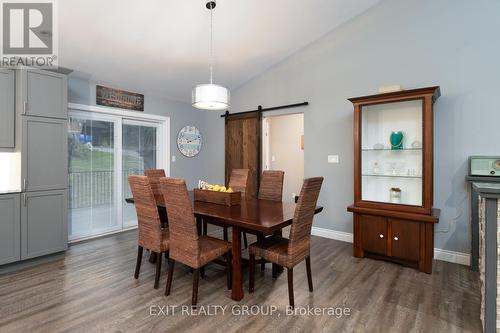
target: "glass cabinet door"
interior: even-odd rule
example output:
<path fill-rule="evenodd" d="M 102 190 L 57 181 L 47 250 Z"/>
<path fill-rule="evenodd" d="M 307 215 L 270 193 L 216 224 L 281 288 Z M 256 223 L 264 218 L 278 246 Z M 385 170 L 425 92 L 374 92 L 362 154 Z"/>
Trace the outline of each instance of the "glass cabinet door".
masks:
<path fill-rule="evenodd" d="M 423 206 L 423 99 L 414 100 L 368 105 L 361 106 L 361 200 L 366 201 L 417 206 Z"/>

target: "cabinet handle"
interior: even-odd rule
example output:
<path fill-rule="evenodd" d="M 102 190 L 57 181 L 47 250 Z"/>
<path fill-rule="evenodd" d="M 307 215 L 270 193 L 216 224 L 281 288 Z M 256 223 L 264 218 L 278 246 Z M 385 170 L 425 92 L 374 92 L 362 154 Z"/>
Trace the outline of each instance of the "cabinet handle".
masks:
<path fill-rule="evenodd" d="M 379 235 L 380 238 L 384 238 L 384 235 L 382 234 Z"/>
<path fill-rule="evenodd" d="M 26 206 L 27 199 L 26 194 L 25 192 L 23 195 L 23 205 Z"/>
<path fill-rule="evenodd" d="M 26 115 L 28 106 L 28 104 L 25 100 L 23 103 L 23 115 Z"/>
<path fill-rule="evenodd" d="M 398 241 L 399 238 L 398 237 L 394 237 L 394 240 L 397 241 Z"/>
<path fill-rule="evenodd" d="M 23 191 L 26 191 L 27 186 L 27 182 L 25 177 L 23 180 Z"/>

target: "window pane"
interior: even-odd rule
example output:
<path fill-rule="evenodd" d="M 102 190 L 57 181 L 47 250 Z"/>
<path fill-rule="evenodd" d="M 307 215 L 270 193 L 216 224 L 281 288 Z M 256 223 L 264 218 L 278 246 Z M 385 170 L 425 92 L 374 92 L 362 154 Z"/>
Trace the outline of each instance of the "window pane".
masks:
<path fill-rule="evenodd" d="M 85 119 L 70 117 L 69 124 L 69 175 L 70 197 L 70 230 L 69 235 L 70 239 L 93 235 L 120 228 L 116 216 L 114 175 L 115 177 L 115 163 L 114 122 Z"/>
<path fill-rule="evenodd" d="M 124 188 L 122 200 L 123 204 L 123 223 L 125 228 L 137 224 L 137 219 L 134 205 L 125 202 L 125 198 L 130 198 L 132 195 L 128 182 L 128 175 L 144 175 L 144 170 L 157 168 L 157 128 L 146 124 L 140 125 L 124 124 L 122 128 L 122 141 L 123 149 L 122 153 L 123 175 L 123 188 Z"/>

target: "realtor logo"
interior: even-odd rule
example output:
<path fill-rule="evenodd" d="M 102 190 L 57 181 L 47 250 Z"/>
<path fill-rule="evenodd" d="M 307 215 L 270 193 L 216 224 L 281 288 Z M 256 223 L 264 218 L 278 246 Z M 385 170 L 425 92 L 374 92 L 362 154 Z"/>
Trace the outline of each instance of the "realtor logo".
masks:
<path fill-rule="evenodd" d="M 1 64 L 2 67 L 32 66 L 41 67 L 52 67 L 56 64 L 57 56 L 55 52 L 57 44 L 57 37 L 55 19 L 55 3 L 51 0 L 36 2 L 32 0 L 29 2 L 9 0 L 0 0 L 1 4 L 2 31 L 1 36 L 2 43 L 1 48 L 2 53 Z"/>

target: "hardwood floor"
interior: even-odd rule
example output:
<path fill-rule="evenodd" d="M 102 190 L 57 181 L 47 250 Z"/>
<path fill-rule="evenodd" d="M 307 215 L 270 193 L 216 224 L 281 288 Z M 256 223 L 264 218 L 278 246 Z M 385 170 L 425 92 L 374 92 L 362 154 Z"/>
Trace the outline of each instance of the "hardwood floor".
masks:
<path fill-rule="evenodd" d="M 207 309 L 209 305 L 228 306 L 224 314 L 191 316 L 181 314 L 180 306 L 189 305 L 191 300 L 192 277 L 187 266 L 176 265 L 170 297 L 163 297 L 167 267 L 164 263 L 159 290 L 152 289 L 155 267 L 144 259 L 138 281 L 133 278 L 137 248 L 135 231 L 70 246 L 66 256 L 51 262 L 0 275 L 0 332 L 223 332 L 481 332 L 479 317 L 480 304 L 478 275 L 464 266 L 435 261 L 433 276 L 387 262 L 353 258 L 351 244 L 321 238 L 313 237 L 311 259 L 315 293 L 309 293 L 305 263 L 299 264 L 294 271 L 295 307 L 345 307 L 350 309 L 350 315 L 340 318 L 334 316 L 286 315 L 288 301 L 286 273 L 272 281 L 270 264 L 262 274 L 256 266 L 255 292 L 248 295 L 248 274 L 244 273 L 245 298 L 240 302 L 232 301 L 226 288 L 226 277 L 221 266 L 211 265 L 206 268 L 206 278 L 199 281 L 198 309 Z M 277 306 L 278 310 L 273 316 L 257 315 L 233 315 L 232 310 L 238 311 L 244 305 Z M 150 305 L 155 313 L 159 312 L 157 306 L 178 305 L 176 315 L 150 315 Z"/>

